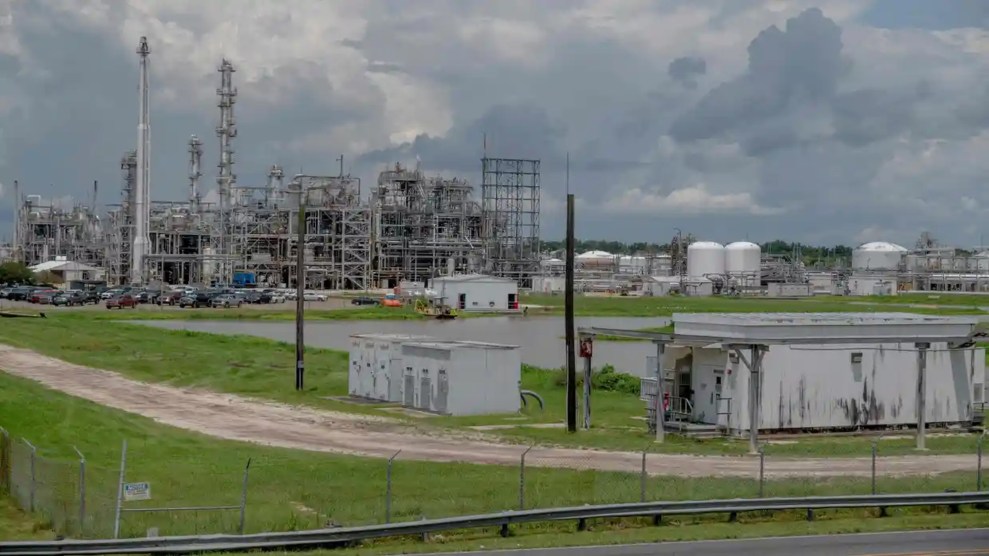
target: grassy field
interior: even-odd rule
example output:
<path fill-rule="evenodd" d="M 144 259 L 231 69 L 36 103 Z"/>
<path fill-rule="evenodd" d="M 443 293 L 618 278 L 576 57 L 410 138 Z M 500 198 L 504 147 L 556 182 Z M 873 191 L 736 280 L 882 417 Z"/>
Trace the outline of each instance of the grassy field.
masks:
<path fill-rule="evenodd" d="M 639 316 L 646 317 L 671 315 L 676 312 L 880 312 L 899 311 L 929 314 L 986 314 L 973 304 L 969 307 L 940 307 L 938 303 L 925 302 L 926 307 L 900 307 L 892 304 L 910 302 L 894 298 L 864 297 L 815 297 L 803 299 L 794 299 L 666 296 L 660 297 L 576 296 L 574 306 L 575 314 L 579 316 Z M 529 309 L 530 314 L 562 314 L 564 302 L 563 295 L 528 295 L 521 298 L 523 304 L 537 306 Z M 947 305 L 955 304 L 953 299 L 942 298 L 941 303 Z"/>
<path fill-rule="evenodd" d="M 45 540 L 53 538 L 54 534 L 43 522 L 28 515 L 17 507 L 11 498 L 0 496 L 0 540 Z"/>
<path fill-rule="evenodd" d="M 223 441 L 157 424 L 153 421 L 50 391 L 29 381 L 0 374 L 0 422 L 14 439 L 27 438 L 38 447 L 39 521 L 56 523 L 78 536 L 76 488 L 77 466 L 76 446 L 87 458 L 87 517 L 84 535 L 105 536 L 110 533 L 121 439 L 128 439 L 127 481 L 150 481 L 153 500 L 128 503 L 127 508 L 238 504 L 246 462 L 251 459 L 246 523 L 246 531 L 305 529 L 333 523 L 344 525 L 379 522 L 384 518 L 385 461 L 270 448 L 251 444 Z M 397 460 L 393 472 L 393 520 L 406 520 L 499 511 L 518 507 L 519 477 L 516 467 L 425 463 Z M 526 508 L 639 500 L 639 474 L 528 468 L 526 474 Z M 237 530 L 238 511 L 222 513 L 188 512 L 124 514 L 122 530 L 125 535 L 143 535 L 148 527 L 159 527 L 159 534 L 204 533 Z M 758 492 L 756 481 L 736 478 L 689 479 L 654 477 L 646 483 L 647 499 L 692 499 L 752 497 Z M 821 480 L 810 479 L 769 481 L 765 494 L 775 496 L 869 492 L 868 480 L 837 478 Z M 927 478 L 881 479 L 882 492 L 931 492 L 951 488 L 968 491 L 974 483 L 974 471 Z M 16 440 L 11 457 L 16 490 L 25 488 L 26 448 Z M 528 530 L 549 535 L 574 528 L 572 523 L 534 527 Z M 860 518 L 872 512 L 834 511 L 821 518 Z M 798 512 L 759 520 L 776 522 L 803 519 Z M 622 529 L 635 521 L 612 525 Z"/>
<path fill-rule="evenodd" d="M 307 348 L 307 389 L 303 392 L 294 391 L 294 345 L 254 337 L 153 329 L 130 323 L 94 322 L 82 327 L 75 319 L 50 318 L 0 321 L 0 342 L 31 349 L 71 362 L 115 371 L 143 381 L 202 388 L 350 412 L 382 414 L 375 406 L 342 402 L 325 398 L 346 395 L 348 355 L 340 351 Z M 570 435 L 561 428 L 540 428 L 527 425 L 563 423 L 565 416 L 565 383 L 560 372 L 525 367 L 521 387 L 540 393 L 548 403 L 544 412 L 533 406 L 519 414 L 474 417 L 436 417 L 411 421 L 420 427 L 461 427 L 499 425 L 510 427 L 486 432 L 516 443 L 590 447 L 637 451 L 712 454 L 744 454 L 749 449 L 746 441 L 731 439 L 696 440 L 672 436 L 665 444 L 655 444 L 645 428 L 643 404 L 635 394 L 595 389 L 593 430 Z M 869 455 L 872 440 L 864 437 L 785 437 L 785 443 L 768 445 L 767 454 L 808 456 Z M 934 453 L 974 453 L 977 440 L 973 435 L 929 436 L 928 447 Z M 886 454 L 912 453 L 914 441 L 908 436 L 882 440 L 881 449 Z M 175 365 L 178 354 L 195 365 Z"/>

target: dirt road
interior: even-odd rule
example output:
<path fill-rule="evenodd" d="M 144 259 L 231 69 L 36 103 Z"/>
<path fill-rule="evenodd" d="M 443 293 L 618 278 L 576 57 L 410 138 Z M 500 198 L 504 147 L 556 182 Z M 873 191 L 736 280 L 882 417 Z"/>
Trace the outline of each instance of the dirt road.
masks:
<path fill-rule="evenodd" d="M 375 457 L 388 457 L 402 449 L 402 459 L 491 464 L 517 465 L 524 447 L 502 443 L 476 435 L 428 435 L 410 428 L 395 420 L 299 407 L 214 392 L 138 382 L 114 373 L 68 363 L 27 350 L 0 345 L 0 364 L 4 372 L 36 381 L 56 390 L 104 405 L 148 417 L 165 424 L 222 438 L 289 448 Z M 734 457 L 650 454 L 646 462 L 650 474 L 691 477 L 716 476 L 756 477 L 758 472 L 758 460 L 750 457 Z M 642 454 L 555 448 L 537 448 L 530 451 L 525 462 L 530 466 L 639 472 Z M 766 459 L 766 474 L 770 477 L 797 476 L 869 476 L 870 460 L 866 458 L 773 458 Z M 906 456 L 881 458 L 879 472 L 889 475 L 916 475 L 975 469 L 975 456 Z"/>

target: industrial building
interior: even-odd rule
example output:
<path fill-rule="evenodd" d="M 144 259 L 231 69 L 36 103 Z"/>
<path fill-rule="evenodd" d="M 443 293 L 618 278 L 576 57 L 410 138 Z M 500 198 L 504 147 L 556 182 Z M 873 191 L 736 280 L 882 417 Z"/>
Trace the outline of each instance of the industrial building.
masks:
<path fill-rule="evenodd" d="M 513 346 L 478 342 L 441 340 L 427 337 L 387 334 L 351 335 L 350 364 L 348 390 L 351 396 L 400 404 L 405 407 L 434 413 L 458 416 L 517 412 L 520 406 L 521 359 L 518 346 Z"/>
<path fill-rule="evenodd" d="M 64 208 L 33 194 L 22 196 L 19 184 L 15 185 L 16 213 L 11 257 L 33 266 L 60 257 L 106 270 L 109 283 L 231 284 L 234 274 L 252 274 L 257 285 L 294 285 L 301 277 L 308 289 L 362 289 L 397 286 L 402 280 L 425 281 L 452 265 L 456 273 L 486 273 L 514 280 L 527 288 L 540 266 L 540 160 L 496 158 L 485 156 L 480 161 L 480 190 L 464 179 L 427 176 L 417 163 L 415 169 L 398 164 L 383 170 L 371 187 L 343 172 L 343 158 L 337 175 L 286 175 L 281 167 L 273 164 L 259 185 L 243 184 L 236 174 L 233 141 L 239 134 L 234 113 L 238 92 L 234 84 L 235 65 L 224 59 L 218 65 L 218 124 L 215 130 L 219 145 L 218 202 L 206 202 L 201 193 L 203 142 L 194 134 L 188 141 L 188 195 L 184 200 L 155 200 L 149 165 L 151 147 L 148 69 L 151 50 L 145 38 L 139 42 L 139 112 L 137 149 L 125 153 L 121 161 L 122 187 L 120 202 L 110 204 L 106 212 L 97 211 L 97 183 L 89 202 Z M 301 248 L 305 256 L 305 276 L 296 276 L 296 257 Z M 299 239 L 300 211 L 303 229 Z"/>
<path fill-rule="evenodd" d="M 518 285 L 516 280 L 476 274 L 474 275 L 462 275 L 442 276 L 432 279 L 430 285 L 432 292 L 442 304 L 464 311 L 517 311 L 519 307 Z"/>
<path fill-rule="evenodd" d="M 105 284 L 105 273 L 103 269 L 74 261 L 67 260 L 63 257 L 58 257 L 54 260 L 28 267 L 31 271 L 37 274 L 50 274 L 56 283 L 65 285 L 70 289 L 82 289 L 85 285 L 98 284 Z"/>
<path fill-rule="evenodd" d="M 593 328 L 580 330 L 583 335 L 602 334 L 627 335 L 653 340 L 659 346 L 643 381 L 643 392 L 656 392 L 656 377 L 661 368 L 667 421 L 683 423 L 682 430 L 691 430 L 689 425 L 736 434 L 781 431 L 825 431 L 891 427 L 962 426 L 972 425 L 986 398 L 985 349 L 974 345 L 976 318 L 936 316 L 899 313 L 824 313 L 820 314 L 746 313 L 742 314 L 673 314 L 673 333 L 659 334 Z"/>

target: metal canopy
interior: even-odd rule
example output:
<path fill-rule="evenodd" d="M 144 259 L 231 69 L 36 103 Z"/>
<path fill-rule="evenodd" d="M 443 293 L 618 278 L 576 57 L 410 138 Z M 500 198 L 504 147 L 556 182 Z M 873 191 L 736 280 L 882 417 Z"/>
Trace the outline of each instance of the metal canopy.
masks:
<path fill-rule="evenodd" d="M 973 337 L 978 320 L 972 317 L 957 317 L 892 313 L 701 313 L 681 314 L 673 314 L 675 333 L 664 333 L 593 327 L 580 328 L 579 333 L 585 335 L 608 335 L 649 340 L 657 342 L 699 346 L 717 343 L 728 345 L 755 345 L 844 344 L 965 342 Z"/>
<path fill-rule="evenodd" d="M 759 451 L 758 430 L 760 404 L 750 402 L 761 399 L 761 370 L 764 352 L 772 345 L 788 345 L 913 343 L 918 349 L 917 382 L 918 409 L 917 414 L 917 449 L 925 449 L 926 356 L 931 343 L 942 342 L 959 345 L 972 341 L 976 333 L 977 318 L 922 315 L 906 313 L 693 313 L 673 315 L 674 333 L 663 333 L 592 327 L 577 329 L 581 336 L 607 335 L 650 340 L 658 344 L 656 377 L 660 390 L 658 400 L 663 398 L 664 380 L 661 370 L 663 348 L 670 344 L 698 347 L 719 343 L 737 354 L 754 378 L 750 381 L 749 428 L 750 452 Z M 657 440 L 663 440 L 662 402 L 657 402 Z M 744 357 L 742 348 L 751 350 L 750 358 Z"/>

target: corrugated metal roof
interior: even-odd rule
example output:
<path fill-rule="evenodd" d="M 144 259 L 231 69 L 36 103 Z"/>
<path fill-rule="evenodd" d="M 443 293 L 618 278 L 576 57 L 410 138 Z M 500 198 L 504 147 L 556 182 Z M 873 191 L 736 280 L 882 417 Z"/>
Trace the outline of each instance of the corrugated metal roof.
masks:
<path fill-rule="evenodd" d="M 511 279 L 479 274 L 463 274 L 465 275 L 441 276 L 432 279 L 436 282 L 489 282 L 514 283 L 514 280 Z"/>

